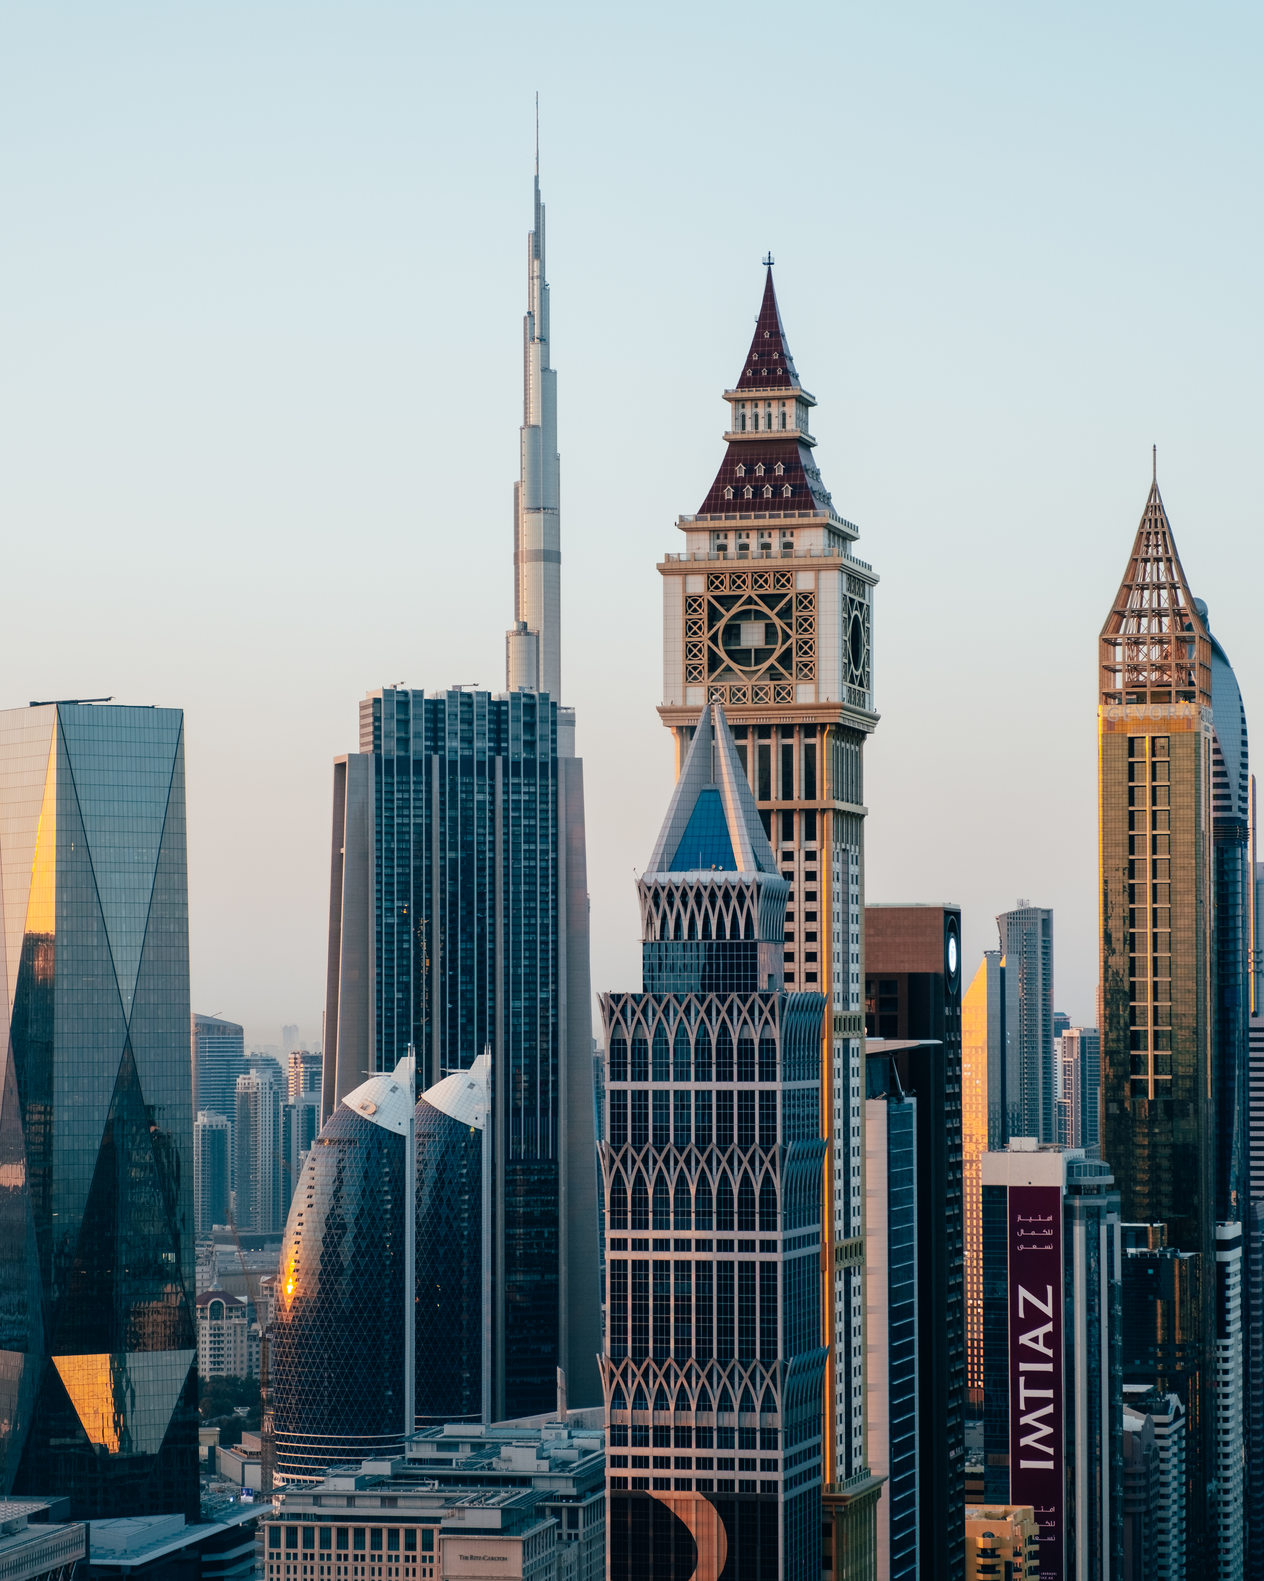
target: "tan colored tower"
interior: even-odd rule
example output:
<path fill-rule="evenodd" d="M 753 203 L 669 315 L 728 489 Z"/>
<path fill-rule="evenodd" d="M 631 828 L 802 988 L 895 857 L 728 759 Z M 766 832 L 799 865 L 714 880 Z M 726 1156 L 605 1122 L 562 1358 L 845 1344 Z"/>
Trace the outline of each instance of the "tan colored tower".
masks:
<path fill-rule="evenodd" d="M 724 461 L 697 515 L 679 517 L 684 551 L 664 558 L 664 700 L 659 713 L 676 738 L 678 770 L 705 702 L 722 702 L 782 874 L 791 885 L 785 948 L 786 988 L 821 991 L 828 999 L 821 1081 L 831 1149 L 826 1185 L 828 1233 L 824 1275 L 828 1335 L 826 1474 L 839 1523 L 835 1559 L 872 1544 L 874 1483 L 865 1460 L 863 1021 L 863 744 L 875 725 L 871 668 L 873 569 L 851 552 L 860 530 L 837 514 L 815 463 L 808 417 L 815 401 L 799 382 L 780 321 L 770 260 L 753 341 L 736 385 L 723 393 L 730 409 Z"/>
<path fill-rule="evenodd" d="M 1181 566 L 1160 494 L 1154 481 L 1120 588 L 1100 639 L 1099 800 L 1101 959 L 1102 1152 L 1119 1182 L 1124 1222 L 1165 1223 L 1169 1246 L 1200 1255 L 1202 1380 L 1188 1392 L 1191 1551 L 1209 1534 L 1206 1477 L 1213 1426 L 1208 1374 L 1215 1331 L 1215 1096 L 1212 1083 L 1212 787 L 1211 644 Z"/>

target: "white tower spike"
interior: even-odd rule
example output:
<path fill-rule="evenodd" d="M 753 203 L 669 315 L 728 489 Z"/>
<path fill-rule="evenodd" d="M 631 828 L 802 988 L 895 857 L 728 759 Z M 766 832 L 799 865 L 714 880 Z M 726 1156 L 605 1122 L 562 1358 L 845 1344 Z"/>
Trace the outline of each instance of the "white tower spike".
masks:
<path fill-rule="evenodd" d="M 507 688 L 541 690 L 560 701 L 560 461 L 557 453 L 556 374 L 549 364 L 549 290 L 545 276 L 545 210 L 540 194 L 537 102 L 536 167 L 534 186 L 534 224 L 528 247 L 528 306 L 524 321 L 524 419 L 521 431 L 520 479 L 514 490 L 515 625 L 507 635 Z"/>

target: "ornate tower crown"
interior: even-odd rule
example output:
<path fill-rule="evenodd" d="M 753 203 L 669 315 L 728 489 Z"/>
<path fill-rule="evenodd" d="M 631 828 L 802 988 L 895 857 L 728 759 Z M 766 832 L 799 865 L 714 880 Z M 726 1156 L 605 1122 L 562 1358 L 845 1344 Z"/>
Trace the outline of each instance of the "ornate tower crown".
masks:
<path fill-rule="evenodd" d="M 768 515 L 832 512 L 831 498 L 810 455 L 815 440 L 809 431 L 809 411 L 816 403 L 814 397 L 801 386 L 786 339 L 769 264 L 754 335 L 737 384 L 723 394 L 732 411 L 725 437 L 730 449 L 698 514 L 705 516 L 733 516 L 756 511 Z"/>
<path fill-rule="evenodd" d="M 1188 586 L 1155 476 L 1135 538 L 1128 565 L 1100 639 L 1101 702 L 1107 704 L 1193 703 L 1211 706 L 1211 647 L 1206 626 Z"/>

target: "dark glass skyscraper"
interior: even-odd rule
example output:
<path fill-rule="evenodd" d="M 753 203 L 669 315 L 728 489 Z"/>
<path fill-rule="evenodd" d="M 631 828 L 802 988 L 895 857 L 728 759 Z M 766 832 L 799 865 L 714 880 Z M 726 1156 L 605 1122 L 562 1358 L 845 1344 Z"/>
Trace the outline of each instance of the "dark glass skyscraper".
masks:
<path fill-rule="evenodd" d="M 508 693 L 385 689 L 366 698 L 360 708 L 360 751 L 335 762 L 323 1112 L 368 1075 L 416 1050 L 418 1091 L 491 1052 L 493 1097 L 489 1243 L 492 1277 L 487 1408 L 496 1419 L 552 1409 L 561 1367 L 573 1405 L 596 1404 L 601 1395 L 596 1360 L 601 1344 L 587 895 L 582 763 L 574 754 L 574 713 L 557 702 L 560 671 L 560 551 L 554 371 L 549 364 L 549 294 L 545 277 L 544 216 L 537 170 L 533 229 L 529 238 L 521 474 L 515 493 L 515 623 L 506 640 Z"/>
<path fill-rule="evenodd" d="M 198 1510 L 193 1253 L 193 1137 L 182 713 L 178 710 L 63 704 L 0 712 L 0 975 L 4 1018 L 0 1096 L 0 1493 L 67 1494 L 78 1518 Z"/>
<path fill-rule="evenodd" d="M 425 1086 L 491 1050 L 495 1101 L 491 1239 L 494 1284 L 491 1410 L 494 1419 L 537 1413 L 556 1403 L 556 1367 L 565 1368 L 572 1404 L 591 1402 L 598 1387 L 595 1358 L 600 1346 L 586 885 L 581 762 L 558 754 L 558 706 L 543 694 L 455 691 L 438 696 L 387 688 L 361 704 L 361 751 L 335 763 L 334 869 L 325 1089 L 327 1106 L 374 1068 L 394 1064 L 415 1046 Z"/>
<path fill-rule="evenodd" d="M 684 1581 L 690 1577 L 742 1576 L 743 1581 L 816 1581 L 821 1572 L 823 1426 L 819 1402 L 826 1361 L 821 1310 L 822 1170 L 827 1148 L 820 1116 L 819 1061 L 824 995 L 784 992 L 783 929 L 788 894 L 721 708 L 711 703 L 701 713 L 658 843 L 638 887 L 642 919 L 644 993 L 602 996 L 608 1059 L 607 1138 L 602 1145 L 607 1241 L 607 1314 L 604 1380 L 608 1428 L 609 1546 L 611 1581 Z"/>
<path fill-rule="evenodd" d="M 892 1054 L 900 1089 L 916 1098 L 918 1493 L 919 1552 L 922 1569 L 945 1581 L 958 1581 L 964 1574 L 965 1439 L 966 1377 L 965 1237 L 962 1137 L 962 1030 L 959 909 L 935 905 L 866 907 L 866 1030 L 870 1037 L 905 1041 L 905 1047 Z"/>

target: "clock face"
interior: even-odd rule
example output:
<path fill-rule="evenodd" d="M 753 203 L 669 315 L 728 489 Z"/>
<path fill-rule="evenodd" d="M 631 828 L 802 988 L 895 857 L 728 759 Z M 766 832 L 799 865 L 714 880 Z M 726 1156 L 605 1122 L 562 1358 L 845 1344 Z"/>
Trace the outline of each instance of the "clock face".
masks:
<path fill-rule="evenodd" d="M 953 932 L 949 934 L 947 945 L 947 969 L 949 978 L 956 978 L 959 962 L 959 952 L 957 935 Z"/>

